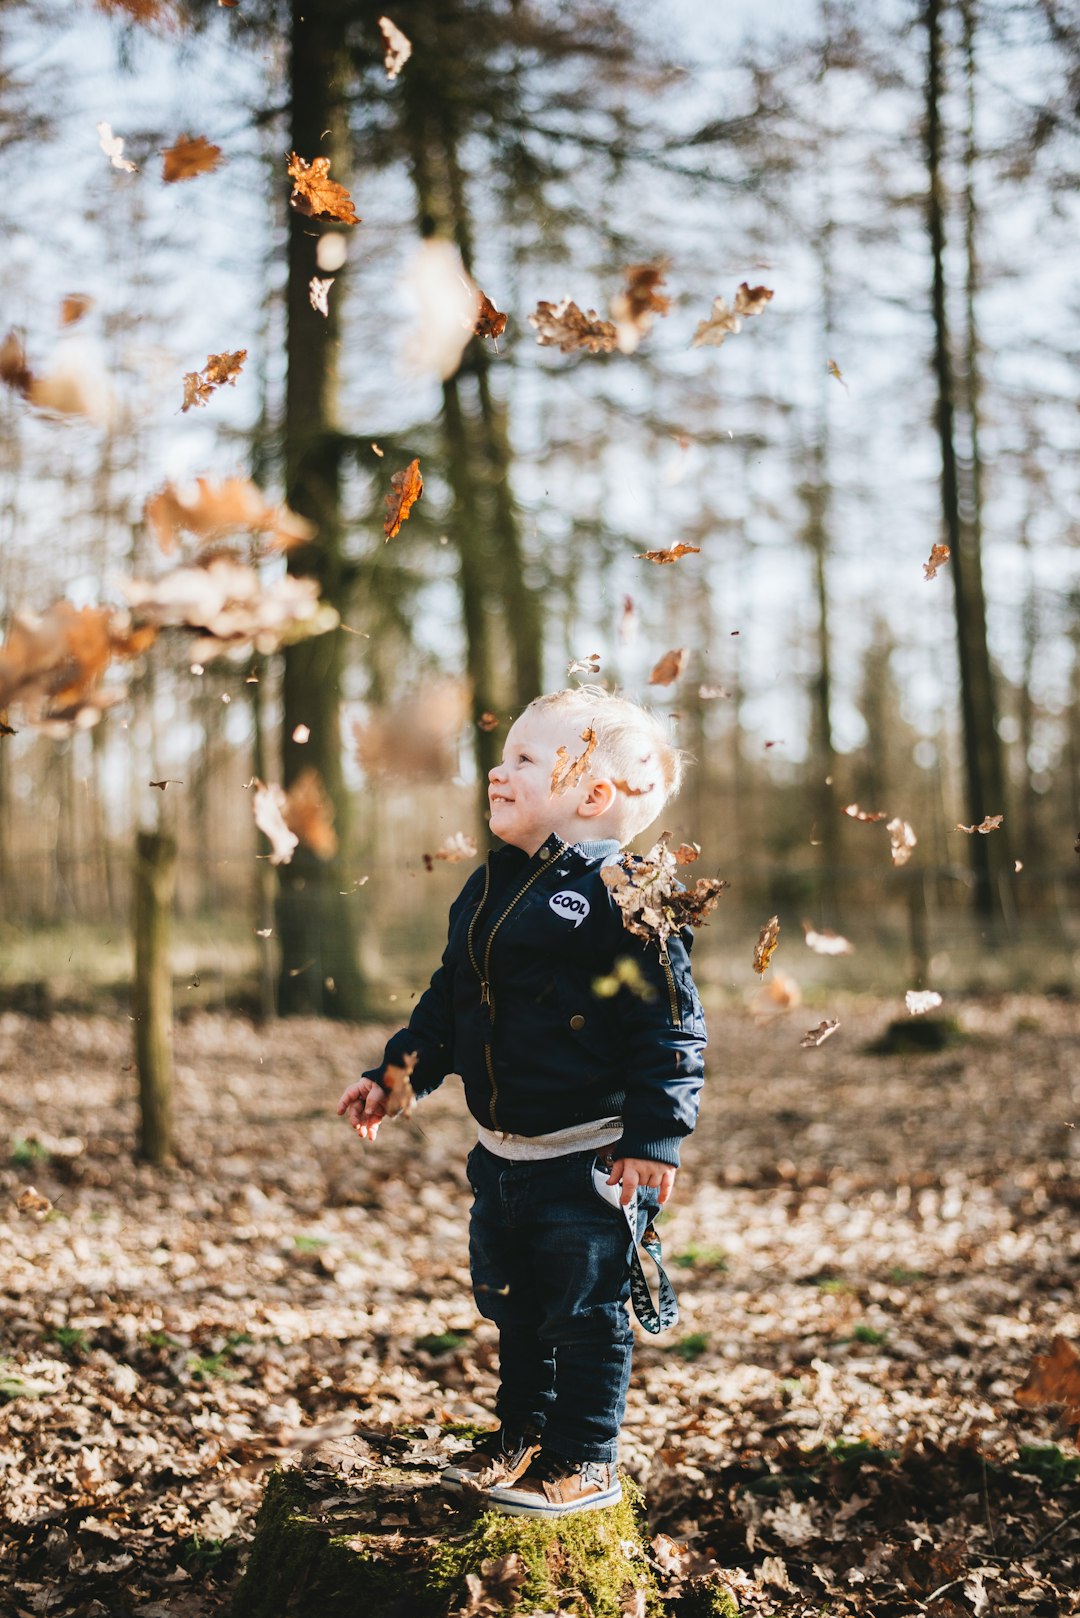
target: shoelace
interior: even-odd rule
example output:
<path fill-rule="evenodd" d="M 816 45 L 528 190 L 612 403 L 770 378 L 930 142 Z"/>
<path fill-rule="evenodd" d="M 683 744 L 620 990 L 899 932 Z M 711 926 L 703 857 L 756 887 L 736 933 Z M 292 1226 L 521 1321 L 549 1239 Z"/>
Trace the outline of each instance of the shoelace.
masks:
<path fill-rule="evenodd" d="M 577 1464 L 551 1451 L 541 1451 L 529 1465 L 525 1477 L 542 1482 L 553 1482 L 578 1469 Z"/>

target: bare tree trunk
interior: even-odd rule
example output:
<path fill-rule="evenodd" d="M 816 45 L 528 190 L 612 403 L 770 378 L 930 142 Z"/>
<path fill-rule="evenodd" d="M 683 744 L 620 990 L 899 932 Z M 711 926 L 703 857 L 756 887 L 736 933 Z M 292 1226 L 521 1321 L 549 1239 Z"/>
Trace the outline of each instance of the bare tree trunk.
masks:
<path fill-rule="evenodd" d="M 255 862 L 255 903 L 258 970 L 258 992 L 260 1021 L 267 1022 L 276 1016 L 274 954 L 272 939 L 275 884 L 273 867 L 269 864 L 270 841 L 263 832 L 256 830 L 255 834 L 259 856 Z M 252 762 L 255 776 L 264 781 L 268 778 L 263 683 L 267 675 L 268 659 L 256 654 L 249 669 L 249 689 L 252 714 Z"/>
<path fill-rule="evenodd" d="M 927 0 L 924 15 L 927 38 L 925 153 L 928 176 L 927 219 L 932 261 L 933 365 L 937 391 L 936 418 L 941 457 L 941 499 L 944 533 L 952 558 L 964 742 L 968 821 L 977 823 L 988 814 L 1004 813 L 1004 783 L 996 721 L 996 700 L 987 638 L 979 527 L 973 520 L 962 521 L 955 425 L 957 391 L 954 378 L 945 281 L 945 190 L 942 169 L 944 143 L 941 107 L 943 92 L 942 0 Z M 1001 831 L 990 835 L 975 835 L 969 838 L 976 914 L 992 933 L 1004 921 L 999 878 L 1009 854 Z"/>
<path fill-rule="evenodd" d="M 135 961 L 133 1008 L 140 1124 L 137 1155 L 152 1163 L 162 1163 L 172 1155 L 172 980 L 169 953 L 170 918 L 176 878 L 176 842 L 170 835 L 154 832 L 137 833 L 134 879 L 134 927 Z"/>

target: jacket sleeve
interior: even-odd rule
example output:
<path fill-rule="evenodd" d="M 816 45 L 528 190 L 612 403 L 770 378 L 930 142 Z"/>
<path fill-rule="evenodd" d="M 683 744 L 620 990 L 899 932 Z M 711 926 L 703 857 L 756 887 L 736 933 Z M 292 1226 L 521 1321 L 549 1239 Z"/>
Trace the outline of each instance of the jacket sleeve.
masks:
<path fill-rule="evenodd" d="M 455 964 L 450 940 L 458 915 L 472 901 L 479 897 L 483 874 L 481 867 L 471 875 L 451 907 L 449 919 L 448 940 L 441 963 L 415 1006 L 407 1026 L 392 1035 L 386 1044 L 381 1062 L 361 1075 L 379 1082 L 386 1064 L 403 1065 L 403 1057 L 416 1052 L 417 1061 L 410 1080 L 416 1097 L 427 1095 L 439 1087 L 448 1073 L 453 1070 L 454 1024 L 453 1017 Z"/>
<path fill-rule="evenodd" d="M 704 1073 L 703 1055 L 707 1041 L 704 1015 L 690 968 L 691 928 L 669 937 L 665 950 L 654 940 L 644 941 L 624 930 L 620 952 L 635 958 L 650 994 L 623 989 L 617 1002 L 623 1042 L 626 1083 L 623 1136 L 610 1150 L 616 1156 L 644 1158 L 679 1166 L 681 1140 L 695 1128 Z"/>

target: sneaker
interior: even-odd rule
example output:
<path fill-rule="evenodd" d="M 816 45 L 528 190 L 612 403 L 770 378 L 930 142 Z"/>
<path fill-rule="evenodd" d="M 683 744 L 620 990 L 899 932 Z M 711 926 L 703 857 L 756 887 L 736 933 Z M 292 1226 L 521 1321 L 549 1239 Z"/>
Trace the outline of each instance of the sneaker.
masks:
<path fill-rule="evenodd" d="M 498 1485 L 489 1491 L 488 1499 L 491 1506 L 505 1513 L 542 1517 L 553 1517 L 615 1505 L 622 1497 L 621 1483 L 614 1464 L 574 1461 L 549 1450 L 541 1450 L 517 1480 Z"/>
<path fill-rule="evenodd" d="M 471 1451 L 445 1468 L 440 1475 L 441 1484 L 452 1489 L 488 1489 L 496 1485 L 512 1484 L 522 1474 L 539 1451 L 539 1437 L 534 1433 L 519 1435 L 509 1434 L 501 1427 L 494 1432 L 482 1436 Z"/>

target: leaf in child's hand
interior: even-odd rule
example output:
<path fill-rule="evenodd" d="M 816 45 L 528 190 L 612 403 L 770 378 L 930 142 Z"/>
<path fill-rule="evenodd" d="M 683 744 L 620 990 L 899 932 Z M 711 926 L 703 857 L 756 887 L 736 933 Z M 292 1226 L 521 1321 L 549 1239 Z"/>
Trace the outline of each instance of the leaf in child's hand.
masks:
<path fill-rule="evenodd" d="M 416 457 L 406 468 L 393 474 L 391 478 L 391 493 L 383 497 L 387 512 L 384 521 L 384 531 L 387 541 L 395 537 L 423 492 L 423 480 L 419 470 L 419 461 Z"/>
<path fill-rule="evenodd" d="M 597 745 L 597 736 L 594 727 L 590 726 L 582 733 L 581 738 L 586 744 L 585 750 L 575 758 L 570 758 L 568 750 L 564 745 L 557 748 L 555 764 L 552 773 L 550 790 L 553 795 L 561 795 L 570 788 L 577 785 L 584 775 Z"/>
<path fill-rule="evenodd" d="M 537 330 L 537 343 L 542 346 L 558 346 L 561 352 L 566 353 L 585 347 L 591 352 L 609 352 L 616 346 L 618 334 L 614 323 L 599 318 L 595 310 L 589 309 L 585 314 L 570 298 L 564 298 L 558 305 L 540 300 L 535 312 L 527 317 L 529 323 Z"/>
<path fill-rule="evenodd" d="M 403 1054 L 400 1066 L 387 1063 L 378 1082 L 387 1093 L 386 1118 L 410 1116 L 416 1104 L 416 1097 L 410 1080 L 418 1059 L 418 1051 Z"/>
<path fill-rule="evenodd" d="M 184 394 L 181 410 L 185 413 L 193 406 L 203 406 L 215 390 L 227 383 L 234 386 L 247 355 L 246 350 L 209 355 L 201 372 L 186 373 L 184 377 Z"/>
<path fill-rule="evenodd" d="M 907 863 L 917 842 L 917 838 L 911 825 L 898 817 L 889 821 L 886 828 L 890 835 L 890 849 L 892 864 L 898 867 Z"/>
<path fill-rule="evenodd" d="M 1002 826 L 1004 815 L 987 815 L 980 824 L 964 825 L 958 822 L 954 828 L 969 835 L 977 833 L 984 835 Z"/>
<path fill-rule="evenodd" d="M 636 553 L 633 559 L 644 559 L 658 565 L 675 563 L 682 557 L 689 554 L 700 554 L 700 547 L 679 542 L 671 548 L 651 550 L 641 553 Z"/>
<path fill-rule="evenodd" d="M 814 1029 L 808 1031 L 800 1042 L 800 1046 L 804 1048 L 811 1048 L 819 1046 L 838 1029 L 840 1025 L 838 1019 L 825 1019 Z"/>
<path fill-rule="evenodd" d="M 477 857 L 477 842 L 471 835 L 463 832 L 457 832 L 448 837 L 442 846 L 432 854 L 424 853 L 422 857 L 426 871 L 433 871 L 435 860 L 455 863 Z"/>
<path fill-rule="evenodd" d="M 652 669 L 648 684 L 665 686 L 674 683 L 682 673 L 689 652 L 686 647 L 668 650 Z"/>
<path fill-rule="evenodd" d="M 311 217 L 328 217 L 350 225 L 362 222 L 356 213 L 348 189 L 329 178 L 330 158 L 318 156 L 309 163 L 292 151 L 288 157 L 287 172 L 295 184 L 290 200 L 293 207 Z"/>
<path fill-rule="evenodd" d="M 764 974 L 768 967 L 773 954 L 777 946 L 780 928 L 778 917 L 774 915 L 762 926 L 755 946 L 753 960 L 753 969 L 759 976 Z"/>
<path fill-rule="evenodd" d="M 932 547 L 929 559 L 924 565 L 924 576 L 927 581 L 937 576 L 938 569 L 950 559 L 951 553 L 950 547 L 942 543 L 935 543 Z"/>
<path fill-rule="evenodd" d="M 479 307 L 474 327 L 474 335 L 481 338 L 488 337 L 497 340 L 503 333 L 507 324 L 507 315 L 497 310 L 492 302 L 482 290 L 478 289 Z"/>
<path fill-rule="evenodd" d="M 393 81 L 412 54 L 412 42 L 386 15 L 378 18 L 378 25 L 383 38 L 385 49 L 384 64 L 388 79 Z"/>
<path fill-rule="evenodd" d="M 183 181 L 217 169 L 222 157 L 222 149 L 202 136 L 195 137 L 183 136 L 174 145 L 163 153 L 163 182 L 170 183 Z"/>
<path fill-rule="evenodd" d="M 1026 1379 L 1015 1391 L 1016 1402 L 1025 1408 L 1031 1409 L 1046 1405 L 1059 1405 L 1064 1407 L 1063 1420 L 1069 1424 L 1078 1426 L 1077 1442 L 1080 1442 L 1080 1353 L 1062 1336 L 1054 1336 L 1049 1353 L 1043 1356 L 1034 1356 Z"/>

